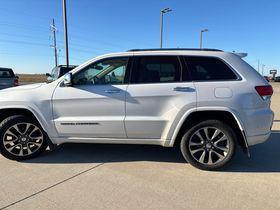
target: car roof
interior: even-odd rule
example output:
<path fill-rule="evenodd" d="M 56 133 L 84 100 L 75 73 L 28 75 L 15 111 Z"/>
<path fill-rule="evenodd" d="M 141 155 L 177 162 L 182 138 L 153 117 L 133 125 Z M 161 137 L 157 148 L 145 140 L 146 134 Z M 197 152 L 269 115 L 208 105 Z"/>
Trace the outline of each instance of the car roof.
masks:
<path fill-rule="evenodd" d="M 0 67 L 0 72 L 1 70 L 5 70 L 8 71 L 6 70 L 12 71 L 12 69 L 10 68 Z"/>
<path fill-rule="evenodd" d="M 218 49 L 202 48 L 152 48 L 150 49 L 131 49 L 126 52 L 132 52 L 149 51 L 213 51 L 217 52 L 218 51 L 223 51 Z"/>

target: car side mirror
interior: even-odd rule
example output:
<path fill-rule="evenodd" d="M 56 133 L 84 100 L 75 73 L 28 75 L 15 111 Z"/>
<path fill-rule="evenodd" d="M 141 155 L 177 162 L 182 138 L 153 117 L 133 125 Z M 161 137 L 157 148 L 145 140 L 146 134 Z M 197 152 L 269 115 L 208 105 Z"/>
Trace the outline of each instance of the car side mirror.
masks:
<path fill-rule="evenodd" d="M 46 77 L 51 77 L 51 74 L 50 73 L 46 73 Z"/>
<path fill-rule="evenodd" d="M 15 76 L 15 80 L 16 78 L 18 81 L 19 77 L 20 76 Z"/>
<path fill-rule="evenodd" d="M 64 76 L 63 82 L 64 80 L 64 86 L 68 86 L 66 87 L 71 86 L 72 86 L 72 73 L 66 73 Z"/>

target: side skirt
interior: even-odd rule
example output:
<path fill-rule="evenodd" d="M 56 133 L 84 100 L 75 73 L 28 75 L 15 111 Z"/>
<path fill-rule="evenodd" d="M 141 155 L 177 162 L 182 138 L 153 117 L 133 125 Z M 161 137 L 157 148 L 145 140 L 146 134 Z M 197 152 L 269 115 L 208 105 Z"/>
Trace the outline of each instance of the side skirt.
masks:
<path fill-rule="evenodd" d="M 159 145 L 165 147 L 172 147 L 170 146 L 170 142 L 169 140 L 155 139 L 122 139 L 116 138 L 118 139 L 106 138 L 95 138 L 75 137 L 70 137 L 68 138 L 53 138 L 51 139 L 53 143 L 54 144 L 73 143 L 91 143 L 110 144 L 134 144 L 153 145 Z"/>

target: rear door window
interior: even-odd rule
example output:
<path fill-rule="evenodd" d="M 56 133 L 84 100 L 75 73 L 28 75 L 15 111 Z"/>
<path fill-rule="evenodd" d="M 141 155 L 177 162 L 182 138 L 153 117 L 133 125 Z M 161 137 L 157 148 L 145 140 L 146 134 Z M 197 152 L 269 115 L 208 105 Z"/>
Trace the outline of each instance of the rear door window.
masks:
<path fill-rule="evenodd" d="M 176 56 L 138 56 L 136 57 L 135 58 L 135 62 L 132 74 L 132 83 L 163 83 L 178 82 L 180 81 L 181 69 L 178 57 Z"/>
<path fill-rule="evenodd" d="M 221 60 L 217 58 L 211 57 L 188 56 L 187 56 L 184 57 L 187 67 L 188 71 L 190 72 L 191 76 L 194 81 L 211 81 L 230 80 L 237 80 L 237 75 L 232 71 L 230 67 Z"/>

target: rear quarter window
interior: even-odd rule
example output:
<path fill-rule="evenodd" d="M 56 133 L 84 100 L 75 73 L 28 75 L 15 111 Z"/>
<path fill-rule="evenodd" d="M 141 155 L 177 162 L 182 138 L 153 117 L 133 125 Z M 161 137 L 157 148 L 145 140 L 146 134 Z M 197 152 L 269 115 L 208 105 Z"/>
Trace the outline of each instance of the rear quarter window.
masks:
<path fill-rule="evenodd" d="M 185 56 L 184 59 L 186 63 L 188 71 L 190 72 L 193 81 L 212 81 L 231 80 L 237 80 L 238 78 L 237 76 L 228 65 L 221 60 L 217 58 L 211 57 L 188 56 L 187 56 Z"/>

